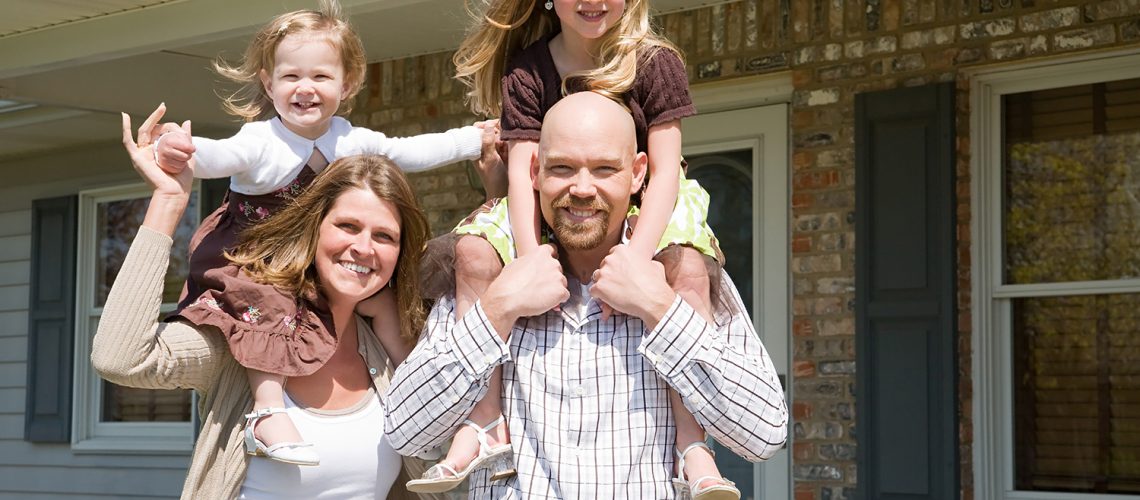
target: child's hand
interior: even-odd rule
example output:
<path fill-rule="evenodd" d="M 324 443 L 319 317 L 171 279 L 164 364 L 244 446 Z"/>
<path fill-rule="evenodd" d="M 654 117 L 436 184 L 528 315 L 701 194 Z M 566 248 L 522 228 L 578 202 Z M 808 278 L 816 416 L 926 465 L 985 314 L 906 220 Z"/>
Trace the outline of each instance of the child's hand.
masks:
<path fill-rule="evenodd" d="M 162 135 L 160 135 L 156 143 L 155 155 L 156 163 L 164 170 L 171 173 L 178 173 L 186 168 L 196 149 L 192 141 L 192 137 L 189 132 L 189 123 L 188 121 L 181 127 L 172 123 L 163 124 Z"/>
<path fill-rule="evenodd" d="M 503 162 L 505 143 L 499 139 L 500 128 L 498 120 L 486 120 L 488 121 L 475 122 L 474 126 L 482 130 L 482 148 L 480 158 L 476 160 L 475 165 L 486 192 L 487 199 L 503 197 L 507 196 L 507 179 L 506 166 Z"/>
<path fill-rule="evenodd" d="M 372 296 L 358 303 L 355 310 L 357 314 L 365 317 L 374 318 L 381 316 L 386 312 L 395 311 L 395 297 L 389 288 L 384 288 Z"/>

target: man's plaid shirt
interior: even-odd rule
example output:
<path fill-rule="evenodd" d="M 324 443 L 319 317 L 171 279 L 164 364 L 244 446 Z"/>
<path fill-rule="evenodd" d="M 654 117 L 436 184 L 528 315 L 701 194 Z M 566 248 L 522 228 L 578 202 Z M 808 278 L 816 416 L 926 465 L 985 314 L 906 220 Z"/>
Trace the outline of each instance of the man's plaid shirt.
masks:
<path fill-rule="evenodd" d="M 451 437 L 484 393 L 493 368 L 503 365 L 503 406 L 510 432 L 518 476 L 490 483 L 487 469 L 471 474 L 471 498 L 639 498 L 672 498 L 675 429 L 667 388 L 674 388 L 706 431 L 720 443 L 746 459 L 755 461 L 772 456 L 786 440 L 788 414 L 777 374 L 730 279 L 722 272 L 722 296 L 712 326 L 678 296 L 655 330 L 648 333 L 640 319 L 616 313 L 604 322 L 597 302 L 589 298 L 587 288 L 568 277 L 573 297 L 557 311 L 516 321 L 508 344 L 503 342 L 486 318 L 479 302 L 459 321 L 455 320 L 453 298 L 440 299 L 430 314 L 424 337 L 396 373 L 386 396 L 385 429 L 393 447 L 402 454 L 415 454 L 432 449 Z"/>

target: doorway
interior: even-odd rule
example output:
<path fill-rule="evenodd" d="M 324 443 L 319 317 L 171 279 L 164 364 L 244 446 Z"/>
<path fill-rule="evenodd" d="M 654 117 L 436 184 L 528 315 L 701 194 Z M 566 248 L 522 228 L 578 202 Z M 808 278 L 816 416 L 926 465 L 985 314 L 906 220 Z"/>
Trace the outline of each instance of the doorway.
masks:
<path fill-rule="evenodd" d="M 683 152 L 688 164 L 688 177 L 700 183 L 710 195 L 709 223 L 716 234 L 726 257 L 726 270 L 734 282 L 785 387 L 785 396 L 790 405 L 790 382 L 787 377 L 790 359 L 788 239 L 789 215 L 787 105 L 783 103 L 703 114 L 685 120 Z M 792 499 L 790 443 L 772 459 L 760 464 L 750 464 L 714 442 L 720 472 L 739 486 L 743 499 Z"/>

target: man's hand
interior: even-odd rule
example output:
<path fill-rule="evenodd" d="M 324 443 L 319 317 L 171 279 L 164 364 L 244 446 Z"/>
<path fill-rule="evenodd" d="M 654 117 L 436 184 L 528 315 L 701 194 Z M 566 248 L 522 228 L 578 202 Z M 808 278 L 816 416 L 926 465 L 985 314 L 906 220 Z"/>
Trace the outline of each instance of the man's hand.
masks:
<path fill-rule="evenodd" d="M 658 262 L 638 256 L 628 245 L 615 245 L 592 276 L 591 296 L 607 304 L 613 309 L 625 314 L 641 318 L 649 330 L 653 330 L 672 304 L 676 295 L 666 281 L 663 265 Z"/>
<path fill-rule="evenodd" d="M 497 331 L 504 340 L 508 340 L 515 321 L 519 318 L 543 314 L 569 299 L 567 281 L 553 245 L 546 244 L 508 264 L 483 294 L 481 301 L 485 313 Z"/>
<path fill-rule="evenodd" d="M 500 129 L 498 120 L 474 122 L 474 126 L 482 130 L 482 141 L 481 156 L 474 163 L 483 185 L 488 200 L 507 196 L 507 175 L 503 152 L 505 145 L 499 138 Z"/>

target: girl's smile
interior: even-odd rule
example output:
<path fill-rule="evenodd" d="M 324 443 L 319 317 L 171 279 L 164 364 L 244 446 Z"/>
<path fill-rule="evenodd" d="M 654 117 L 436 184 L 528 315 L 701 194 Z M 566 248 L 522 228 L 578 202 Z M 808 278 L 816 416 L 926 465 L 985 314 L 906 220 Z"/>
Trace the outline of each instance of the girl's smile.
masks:
<path fill-rule="evenodd" d="M 278 115 L 286 127 L 293 132 L 309 139 L 316 139 L 326 132 L 342 101 L 348 94 L 348 85 L 345 79 L 345 70 L 338 50 L 327 38 L 315 35 L 289 34 L 276 47 L 272 72 L 261 71 L 261 78 L 266 92 L 272 101 Z"/>

